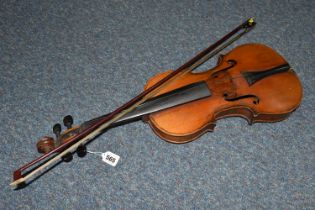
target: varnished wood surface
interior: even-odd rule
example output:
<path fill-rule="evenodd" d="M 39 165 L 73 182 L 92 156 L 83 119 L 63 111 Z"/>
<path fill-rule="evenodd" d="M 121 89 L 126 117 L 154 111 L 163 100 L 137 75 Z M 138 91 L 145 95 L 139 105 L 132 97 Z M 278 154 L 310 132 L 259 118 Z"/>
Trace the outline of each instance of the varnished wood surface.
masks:
<path fill-rule="evenodd" d="M 157 135 L 166 140 L 173 143 L 184 143 L 195 139 L 199 136 L 208 131 L 212 131 L 215 125 L 216 120 L 221 119 L 226 117 L 237 116 L 245 118 L 249 123 L 258 122 L 274 122 L 282 120 L 286 118 L 298 107 L 301 102 L 303 93 L 301 84 L 297 76 L 293 70 L 272 75 L 262 79 L 250 86 L 242 74 L 242 72 L 258 72 L 273 68 L 287 63 L 285 59 L 271 48 L 261 44 L 245 44 L 234 49 L 227 54 L 221 57 L 216 67 L 207 71 L 199 73 L 189 73 L 182 76 L 167 87 L 162 90 L 159 94 L 193 83 L 200 81 L 206 81 L 213 96 L 200 100 L 152 114 L 147 119 L 147 121 Z M 170 73 L 170 70 L 155 76 L 149 80 L 144 89 L 146 89 L 154 84 Z M 224 97 L 231 98 L 237 97 L 243 95 L 256 95 L 259 99 L 259 103 L 255 104 L 253 98 L 246 98 L 233 101 L 227 101 Z M 235 65 L 226 71 L 220 71 L 231 65 L 231 60 L 236 61 Z"/>

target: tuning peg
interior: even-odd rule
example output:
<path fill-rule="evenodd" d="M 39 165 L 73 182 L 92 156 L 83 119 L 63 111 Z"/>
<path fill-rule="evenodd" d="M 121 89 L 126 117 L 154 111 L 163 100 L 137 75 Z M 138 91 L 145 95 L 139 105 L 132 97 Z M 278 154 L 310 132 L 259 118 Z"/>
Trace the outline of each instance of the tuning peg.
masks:
<path fill-rule="evenodd" d="M 53 128 L 53 132 L 56 136 L 55 146 L 59 146 L 61 142 L 60 141 L 60 137 L 62 129 L 60 124 L 58 123 L 54 125 Z"/>
<path fill-rule="evenodd" d="M 65 162 L 70 162 L 73 158 L 72 152 L 71 154 L 70 152 L 66 154 L 62 157 L 62 160 Z"/>
<path fill-rule="evenodd" d="M 85 145 L 80 145 L 77 149 L 76 151 L 79 158 L 80 156 L 81 158 L 85 156 L 86 156 L 87 152 L 87 149 Z"/>
<path fill-rule="evenodd" d="M 53 132 L 57 137 L 60 136 L 61 131 L 62 129 L 60 124 L 58 123 L 54 125 L 53 128 Z"/>
<path fill-rule="evenodd" d="M 63 121 L 64 125 L 68 128 L 66 129 L 70 129 L 72 127 L 73 121 L 73 117 L 70 115 L 68 115 L 64 117 Z"/>

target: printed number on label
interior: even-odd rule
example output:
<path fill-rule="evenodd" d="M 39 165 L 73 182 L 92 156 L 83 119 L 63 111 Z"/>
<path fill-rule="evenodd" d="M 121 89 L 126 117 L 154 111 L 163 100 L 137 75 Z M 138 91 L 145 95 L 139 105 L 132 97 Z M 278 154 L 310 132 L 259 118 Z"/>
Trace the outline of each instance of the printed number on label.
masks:
<path fill-rule="evenodd" d="M 106 152 L 102 154 L 102 158 L 103 162 L 104 162 L 110 165 L 115 167 L 117 164 L 120 158 L 121 157 L 109 151 L 107 152 Z"/>

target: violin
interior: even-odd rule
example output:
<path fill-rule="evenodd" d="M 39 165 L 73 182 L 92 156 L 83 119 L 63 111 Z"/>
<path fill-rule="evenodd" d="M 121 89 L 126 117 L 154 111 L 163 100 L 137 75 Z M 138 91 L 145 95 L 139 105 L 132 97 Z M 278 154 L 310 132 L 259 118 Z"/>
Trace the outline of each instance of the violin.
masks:
<path fill-rule="evenodd" d="M 245 44 L 237 47 L 224 55 L 220 55 L 216 66 L 206 71 L 198 73 L 192 71 L 251 30 L 257 24 L 251 17 L 215 43 L 204 50 L 174 71 L 170 70 L 156 75 L 148 80 L 143 92 L 111 113 L 90 120 L 79 125 L 73 126 L 73 118 L 69 115 L 62 120 L 67 130 L 63 131 L 61 125 L 56 123 L 53 127 L 55 138 L 45 136 L 37 142 L 37 150 L 44 155 L 14 171 L 11 186 L 15 188 L 23 187 L 30 180 L 53 165 L 61 161 L 68 162 L 72 160 L 74 152 L 80 157 L 84 157 L 87 152 L 86 144 L 109 128 L 140 119 L 147 123 L 160 138 L 172 143 L 179 144 L 190 142 L 207 132 L 213 131 L 217 120 L 229 117 L 241 117 L 247 120 L 249 124 L 260 122 L 277 122 L 285 119 L 300 106 L 303 94 L 301 82 L 287 61 L 279 54 L 271 48 L 262 44 Z"/>

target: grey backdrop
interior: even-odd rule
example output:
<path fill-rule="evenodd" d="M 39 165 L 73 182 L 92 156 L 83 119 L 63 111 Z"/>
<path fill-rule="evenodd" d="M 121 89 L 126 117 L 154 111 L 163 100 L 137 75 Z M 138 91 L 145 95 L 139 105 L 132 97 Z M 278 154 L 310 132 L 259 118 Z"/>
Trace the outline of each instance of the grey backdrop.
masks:
<path fill-rule="evenodd" d="M 1 121 L 0 132 L 1 140 L 0 154 L 1 174 L 0 209 L 205 209 L 315 209 L 314 158 L 315 151 L 314 134 L 314 34 L 315 8 L 314 1 L 283 0 L 279 1 L 265 0 L 247 1 L 219 0 L 187 1 L 125 1 L 121 0 L 95 1 L 78 0 L 66 1 L 53 0 L 47 1 L 2 1 L 0 3 L 0 96 Z M 62 121 L 63 116 L 71 114 L 77 123 L 111 111 L 141 91 L 147 79 L 160 72 L 175 68 L 251 16 L 255 16 L 258 24 L 253 31 L 234 45 L 252 42 L 263 43 L 272 47 L 286 58 L 301 79 L 304 89 L 304 98 L 301 106 L 290 118 L 280 123 L 247 125 L 243 119 L 233 118 L 219 121 L 214 133 L 208 133 L 192 143 L 181 145 L 173 145 L 159 139 L 145 123 L 137 122 L 110 130 L 89 145 L 89 151 L 112 151 L 122 157 L 116 168 L 104 164 L 97 155 L 88 155 L 83 159 L 76 158 L 69 164 L 62 163 L 23 190 L 14 191 L 8 186 L 12 179 L 12 171 L 38 156 L 35 145 L 38 138 L 51 133 L 52 124 Z M 214 66 L 216 58 L 203 68 Z"/>

